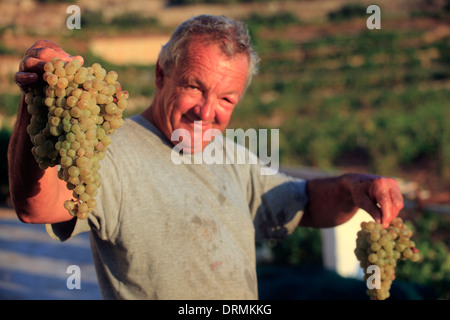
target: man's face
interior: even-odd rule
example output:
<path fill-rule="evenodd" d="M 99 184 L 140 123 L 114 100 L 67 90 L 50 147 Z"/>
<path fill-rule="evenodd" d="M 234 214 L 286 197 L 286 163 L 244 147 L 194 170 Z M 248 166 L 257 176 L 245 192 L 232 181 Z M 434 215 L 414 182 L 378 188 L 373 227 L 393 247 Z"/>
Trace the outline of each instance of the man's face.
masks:
<path fill-rule="evenodd" d="M 183 141 L 183 150 L 188 152 L 201 151 L 194 148 L 194 137 L 198 137 L 201 131 L 201 150 L 209 143 L 210 138 L 203 141 L 203 134 L 210 129 L 215 129 L 221 132 L 226 129 L 235 106 L 242 95 L 244 89 L 248 68 L 248 59 L 246 54 L 240 54 L 232 58 L 225 56 L 215 44 L 209 45 L 195 40 L 190 43 L 185 61 L 169 75 L 162 75 L 162 70 L 157 71 L 157 80 L 158 94 L 153 107 L 153 121 L 170 141 L 173 132 L 178 129 L 184 129 L 190 133 L 191 141 Z M 178 140 L 171 143 L 177 144 Z"/>

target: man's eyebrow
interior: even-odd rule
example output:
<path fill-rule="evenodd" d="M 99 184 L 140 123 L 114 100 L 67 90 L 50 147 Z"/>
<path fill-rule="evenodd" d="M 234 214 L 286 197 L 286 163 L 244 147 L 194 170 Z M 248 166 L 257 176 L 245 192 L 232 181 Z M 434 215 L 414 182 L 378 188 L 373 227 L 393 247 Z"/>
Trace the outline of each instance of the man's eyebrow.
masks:
<path fill-rule="evenodd" d="M 224 94 L 239 94 L 239 90 L 230 90 L 232 91 L 228 91 Z"/>
<path fill-rule="evenodd" d="M 194 84 L 200 87 L 201 88 L 207 88 L 207 87 L 204 82 L 194 75 L 181 75 L 180 79 L 179 84 L 183 86 L 191 84 Z M 222 94 L 223 95 L 239 95 L 239 91 L 237 90 L 230 90 L 232 91 L 227 91 Z"/>
<path fill-rule="evenodd" d="M 193 83 L 197 84 L 201 86 L 203 86 L 202 80 L 201 82 L 197 77 L 190 75 L 185 75 L 187 76 L 182 75 L 180 78 L 180 79 L 179 83 L 183 85 L 190 84 L 188 83 Z"/>

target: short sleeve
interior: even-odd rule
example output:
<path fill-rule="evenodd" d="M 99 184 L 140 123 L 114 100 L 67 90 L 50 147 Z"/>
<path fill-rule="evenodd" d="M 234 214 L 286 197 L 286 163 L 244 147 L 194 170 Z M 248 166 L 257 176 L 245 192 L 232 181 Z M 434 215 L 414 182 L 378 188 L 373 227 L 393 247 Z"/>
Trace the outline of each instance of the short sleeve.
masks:
<path fill-rule="evenodd" d="M 306 189 L 307 180 L 296 178 L 278 172 L 272 175 L 268 175 L 262 174 L 262 164 L 250 165 L 250 179 L 248 183 L 248 197 L 250 209 L 252 213 L 254 221 L 256 240 L 267 239 L 274 239 L 281 240 L 285 238 L 294 231 L 299 224 L 304 212 L 308 200 Z"/>

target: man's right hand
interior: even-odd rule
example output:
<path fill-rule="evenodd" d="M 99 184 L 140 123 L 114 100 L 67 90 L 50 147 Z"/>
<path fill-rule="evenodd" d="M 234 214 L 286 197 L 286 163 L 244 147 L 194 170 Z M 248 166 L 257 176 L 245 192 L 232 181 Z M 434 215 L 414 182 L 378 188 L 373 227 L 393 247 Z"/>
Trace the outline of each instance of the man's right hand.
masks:
<path fill-rule="evenodd" d="M 45 170 L 40 169 L 31 152 L 32 144 L 27 129 L 31 116 L 28 112 L 23 94 L 17 117 L 16 123 L 10 139 L 8 150 L 8 159 L 9 181 L 11 199 L 16 213 L 21 221 L 31 223 L 53 223 L 67 221 L 73 218 L 63 206 L 65 200 L 72 198 L 72 192 L 67 189 L 65 182 L 57 178 L 57 167 L 52 167 Z M 41 40 L 37 42 L 28 50 L 20 63 L 19 70 L 15 76 L 15 80 L 24 94 L 27 92 L 29 86 L 38 81 L 44 72 L 44 64 L 57 57 L 65 61 L 78 59 L 83 63 L 83 59 L 79 56 L 73 57 L 67 53 L 54 43 L 50 41 Z"/>
<path fill-rule="evenodd" d="M 63 49 L 53 42 L 48 40 L 39 40 L 27 50 L 19 65 L 19 70 L 15 75 L 15 81 L 24 93 L 26 93 L 27 87 L 37 81 L 44 72 L 43 70 L 45 63 L 50 61 L 56 57 L 64 61 L 70 61 L 74 59 L 79 59 L 83 65 L 84 59 L 80 56 L 72 56 L 63 50 Z"/>

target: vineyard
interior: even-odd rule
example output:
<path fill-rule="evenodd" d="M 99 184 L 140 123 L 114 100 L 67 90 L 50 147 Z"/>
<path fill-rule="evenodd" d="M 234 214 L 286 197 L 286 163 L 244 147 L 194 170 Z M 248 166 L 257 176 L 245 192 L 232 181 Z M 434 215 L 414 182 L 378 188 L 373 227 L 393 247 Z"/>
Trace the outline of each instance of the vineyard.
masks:
<path fill-rule="evenodd" d="M 279 129 L 280 162 L 282 167 L 308 166 L 330 171 L 365 171 L 397 177 L 418 183 L 420 189 L 427 190 L 430 198 L 439 194 L 441 204 L 450 205 L 450 4 L 445 1 L 415 1 L 411 7 L 397 12 L 382 12 L 381 30 L 369 30 L 366 26 L 366 6 L 353 2 L 331 10 L 318 20 L 305 20 L 302 14 L 285 10 L 273 12 L 249 12 L 242 18 L 248 25 L 257 51 L 261 58 L 260 70 L 233 114 L 230 128 Z M 54 40 L 70 53 L 83 55 L 87 66 L 99 61 L 107 69 L 117 71 L 130 94 L 127 117 L 147 107 L 155 90 L 153 82 L 154 64 L 138 64 L 130 62 L 118 65 L 96 54 L 90 49 L 88 40 L 97 37 L 144 37 L 144 31 L 156 36 L 167 35 L 172 29 L 158 21 L 158 15 L 142 16 L 135 12 L 124 14 L 108 20 L 100 11 L 91 10 L 83 17 L 81 30 L 75 30 L 71 35 L 49 32 L 45 37 Z M 419 265 L 406 262 L 398 267 L 398 280 L 411 281 L 433 288 L 438 298 L 450 299 L 450 215 L 409 207 L 402 212 L 402 216 L 416 235 L 417 248 L 424 254 L 424 260 Z M 288 241 L 273 245 L 276 263 L 293 266 L 321 264 L 320 238 L 316 230 L 306 229 L 295 233 Z M 11 128 L 20 98 L 20 93 L 14 86 L 11 74 L 0 78 L 3 88 L 0 92 L 0 113 L 3 119 L 0 141 L 1 153 L 5 154 Z M 18 27 L 9 25 L 0 29 L 0 59 L 20 58 L 24 51 L 17 42 L 7 41 L 12 34 L 30 41 L 27 46 L 43 36 L 30 30 L 20 31 Z M 2 156 L 0 177 L 2 201 L 6 201 L 8 192 L 5 157 Z M 245 1 L 247 11 L 252 1 Z M 173 1 L 177 6 L 184 1 Z M 218 1 L 223 5 L 228 1 Z"/>
<path fill-rule="evenodd" d="M 395 175 L 403 168 L 410 168 L 419 162 L 428 160 L 434 173 L 448 180 L 450 166 L 448 121 L 450 117 L 449 99 L 450 74 L 448 33 L 446 39 L 432 38 L 429 33 L 394 23 L 380 30 L 373 31 L 365 29 L 365 19 L 342 23 L 343 27 L 355 31 L 341 33 L 316 30 L 325 34 L 312 40 L 303 42 L 295 39 L 296 35 L 301 38 L 306 28 L 290 16 L 280 16 L 279 21 L 287 25 L 279 32 L 267 31 L 268 26 L 251 21 L 266 21 L 260 17 L 250 17 L 249 22 L 257 30 L 256 45 L 262 57 L 261 73 L 255 80 L 240 107 L 236 110 L 235 125 L 253 127 L 266 126 L 271 123 L 281 131 L 280 145 L 282 162 L 297 163 L 324 168 L 339 166 L 352 158 L 377 173 Z"/>
<path fill-rule="evenodd" d="M 450 30 L 447 24 L 438 28 L 433 24 L 442 20 L 425 15 L 413 18 L 384 21 L 382 30 L 367 30 L 364 19 L 353 16 L 346 19 L 335 18 L 331 24 L 306 25 L 290 14 L 284 13 L 270 18 L 254 15 L 248 18 L 262 62 L 260 74 L 252 84 L 245 98 L 235 112 L 234 126 L 280 128 L 280 157 L 282 164 L 294 166 L 300 164 L 332 170 L 361 170 L 419 180 L 429 188 L 449 191 L 450 171 L 450 64 Z M 449 297 L 450 269 L 448 231 L 450 227 L 448 216 L 405 209 L 402 214 L 412 222 L 419 237 L 417 242 L 426 259 L 419 267 L 406 262 L 398 266 L 398 279 L 419 279 L 418 282 L 430 284 L 444 297 Z M 275 246 L 279 262 L 301 266 L 306 263 L 320 263 L 320 238 L 316 230 L 297 231 L 292 238 Z M 348 11 L 342 10 L 335 13 L 334 18 Z"/>

